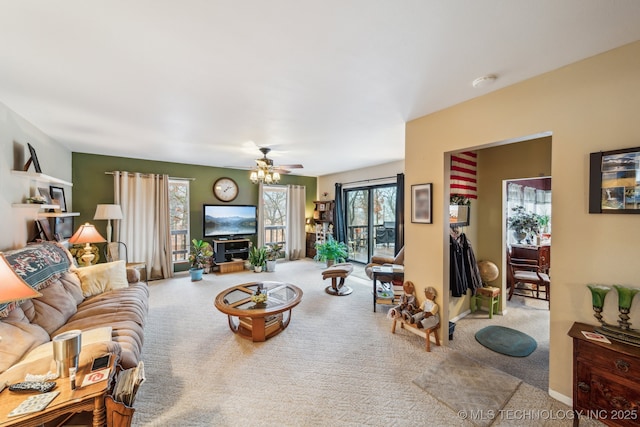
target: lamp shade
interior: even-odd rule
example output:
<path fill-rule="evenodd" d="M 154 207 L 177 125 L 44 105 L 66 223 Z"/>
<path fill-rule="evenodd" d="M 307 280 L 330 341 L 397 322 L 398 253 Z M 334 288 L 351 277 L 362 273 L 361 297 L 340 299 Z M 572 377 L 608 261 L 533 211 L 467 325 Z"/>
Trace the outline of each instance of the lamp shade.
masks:
<path fill-rule="evenodd" d="M 41 296 L 41 294 L 32 288 L 21 278 L 14 271 L 10 266 L 3 254 L 0 254 L 0 304 L 2 304 L 19 300 L 28 299 Z"/>
<path fill-rule="evenodd" d="M 119 220 L 123 219 L 122 211 L 120 205 L 116 204 L 98 204 L 95 211 L 94 220 Z"/>
<path fill-rule="evenodd" d="M 69 239 L 69 243 L 74 244 L 96 243 L 101 242 L 106 242 L 106 240 L 96 229 L 94 225 L 86 223 L 80 226 L 74 235 Z"/>

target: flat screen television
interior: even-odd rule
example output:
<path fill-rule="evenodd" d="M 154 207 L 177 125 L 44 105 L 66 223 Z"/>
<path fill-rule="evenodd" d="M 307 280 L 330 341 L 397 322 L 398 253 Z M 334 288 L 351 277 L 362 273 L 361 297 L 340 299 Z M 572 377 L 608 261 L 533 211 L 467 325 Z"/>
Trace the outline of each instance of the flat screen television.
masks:
<path fill-rule="evenodd" d="M 257 234 L 257 210 L 256 206 L 250 205 L 207 205 L 206 203 L 203 207 L 203 236 L 216 238 L 225 237 L 236 237 Z"/>

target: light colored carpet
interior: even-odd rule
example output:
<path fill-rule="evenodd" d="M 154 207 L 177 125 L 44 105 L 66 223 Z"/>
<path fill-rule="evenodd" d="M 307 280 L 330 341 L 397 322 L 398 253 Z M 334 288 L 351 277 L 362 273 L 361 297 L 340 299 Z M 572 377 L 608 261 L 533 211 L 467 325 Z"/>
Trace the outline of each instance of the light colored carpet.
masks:
<path fill-rule="evenodd" d="M 518 296 L 513 296 L 512 300 L 508 302 L 507 315 L 495 315 L 489 320 L 487 311 L 477 311 L 456 322 L 454 338 L 450 343 L 450 347 L 486 365 L 503 371 L 521 379 L 525 382 L 541 389 L 546 392 L 549 386 L 549 312 L 547 302 Z M 483 346 L 477 342 L 475 335 L 478 331 L 490 325 L 495 325 L 513 328 L 530 336 L 537 342 L 537 348 L 529 356 L 521 358 L 509 356 L 497 353 Z"/>
<path fill-rule="evenodd" d="M 457 413 L 480 413 L 485 410 L 489 414 L 497 414 L 505 405 L 513 395 L 522 381 L 501 371 L 483 365 L 456 352 L 450 352 L 444 360 L 428 369 L 413 381 L 414 383 L 438 400 L 449 407 Z M 489 426 L 494 421 L 488 417 L 480 417 L 472 422 L 479 426 Z"/>
<path fill-rule="evenodd" d="M 411 382 L 427 369 L 442 362 L 454 351 L 449 348 L 432 346 L 432 353 L 425 353 L 423 339 L 403 330 L 391 334 L 385 306 L 378 306 L 377 314 L 372 311 L 371 282 L 350 276 L 346 283 L 355 290 L 351 295 L 339 297 L 326 294 L 323 289 L 329 284 L 321 279 L 322 264 L 307 260 L 279 263 L 275 273 L 233 273 L 224 275 L 208 274 L 199 282 L 191 282 L 186 274 L 170 280 L 150 282 L 150 310 L 145 330 L 144 360 L 147 380 L 140 388 L 135 405 L 134 426 L 412 426 L 420 425 L 469 426 L 473 424 Z M 234 335 L 229 329 L 226 316 L 215 309 L 212 302 L 217 294 L 230 286 L 257 280 L 279 280 L 294 283 L 305 291 L 302 301 L 294 310 L 290 325 L 284 332 L 263 343 L 254 343 Z M 523 382 L 504 409 L 569 410 L 566 406 L 550 398 L 545 392 Z M 538 420 L 513 420 L 497 419 L 494 425 L 544 425 Z M 552 425 L 571 425 L 571 420 L 563 420 Z"/>

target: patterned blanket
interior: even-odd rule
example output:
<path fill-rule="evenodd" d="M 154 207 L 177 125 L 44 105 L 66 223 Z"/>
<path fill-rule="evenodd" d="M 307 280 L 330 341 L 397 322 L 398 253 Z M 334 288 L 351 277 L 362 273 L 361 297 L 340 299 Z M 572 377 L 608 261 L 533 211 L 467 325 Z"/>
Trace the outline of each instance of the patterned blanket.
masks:
<path fill-rule="evenodd" d="M 17 250 L 5 252 L 5 257 L 15 273 L 34 289 L 39 290 L 48 286 L 68 270 L 72 261 L 69 257 L 68 251 L 54 242 L 44 242 L 33 244 Z M 0 304 L 0 317 L 6 316 L 16 302 L 10 302 L 8 303 Z"/>

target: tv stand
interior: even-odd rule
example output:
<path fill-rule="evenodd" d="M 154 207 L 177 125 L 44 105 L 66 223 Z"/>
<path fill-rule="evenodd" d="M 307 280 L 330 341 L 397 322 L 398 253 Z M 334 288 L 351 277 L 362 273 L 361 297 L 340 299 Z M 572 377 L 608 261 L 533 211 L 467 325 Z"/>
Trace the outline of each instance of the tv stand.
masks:
<path fill-rule="evenodd" d="M 230 239 L 221 239 L 213 240 L 214 256 L 213 258 L 215 263 L 219 268 L 220 273 L 225 273 L 238 271 L 242 271 L 244 268 L 244 261 L 248 259 L 250 239 L 238 239 L 234 238 Z"/>

